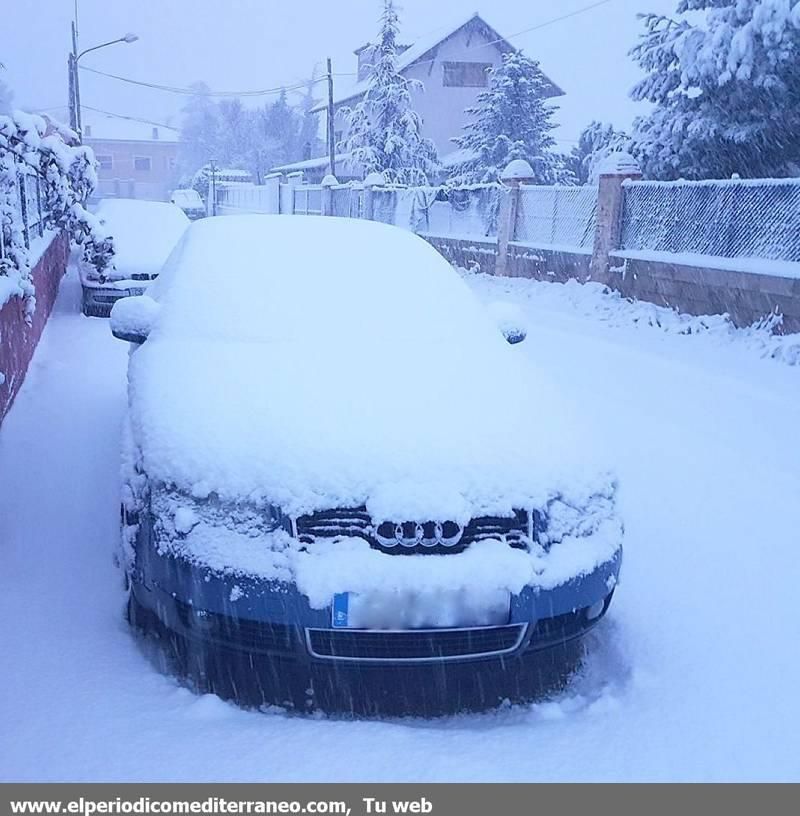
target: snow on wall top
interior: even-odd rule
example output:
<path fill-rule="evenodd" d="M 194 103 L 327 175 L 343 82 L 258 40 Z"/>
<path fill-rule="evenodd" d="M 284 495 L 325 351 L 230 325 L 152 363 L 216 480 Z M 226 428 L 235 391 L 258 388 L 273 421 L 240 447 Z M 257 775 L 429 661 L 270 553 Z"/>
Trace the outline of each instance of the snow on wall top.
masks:
<path fill-rule="evenodd" d="M 479 302 L 442 257 L 420 237 L 385 224 L 347 219 L 252 215 L 205 219 L 190 226 L 151 290 L 162 306 L 148 341 L 132 356 L 129 374 L 132 427 L 149 476 L 200 497 L 216 492 L 222 499 L 265 499 L 296 515 L 324 507 L 364 505 L 382 517 L 466 519 L 482 512 L 510 512 L 512 507 L 541 506 L 552 494 L 591 493 L 591 446 L 581 439 L 580 423 L 546 378 L 525 369 L 516 348 L 507 345 Z"/>

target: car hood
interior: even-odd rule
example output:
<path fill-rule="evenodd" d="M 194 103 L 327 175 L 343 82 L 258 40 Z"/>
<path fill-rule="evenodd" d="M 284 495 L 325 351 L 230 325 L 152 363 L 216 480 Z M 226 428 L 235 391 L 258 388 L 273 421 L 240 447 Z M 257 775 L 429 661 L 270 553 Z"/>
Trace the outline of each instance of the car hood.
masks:
<path fill-rule="evenodd" d="M 151 338 L 132 354 L 129 371 L 131 426 L 148 476 L 200 498 L 214 493 L 226 500 L 268 500 L 294 516 L 322 508 L 366 505 L 375 519 L 467 519 L 474 515 L 510 512 L 513 507 L 542 506 L 551 495 L 592 492 L 590 445 L 581 433 L 582 421 L 527 359 L 523 346 L 508 347 L 500 338 L 489 350 L 482 336 L 480 343 L 383 344 L 365 339 L 359 349 L 331 342 L 302 348 L 295 342 L 232 342 Z"/>

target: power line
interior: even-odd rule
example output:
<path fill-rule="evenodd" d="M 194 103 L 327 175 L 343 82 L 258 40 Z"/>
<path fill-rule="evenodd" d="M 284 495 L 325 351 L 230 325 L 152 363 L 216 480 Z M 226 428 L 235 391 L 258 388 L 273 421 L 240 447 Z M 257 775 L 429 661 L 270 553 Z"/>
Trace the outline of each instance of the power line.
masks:
<path fill-rule="evenodd" d="M 613 0 L 598 0 L 596 2 L 556 17 L 547 20 L 506 36 L 472 46 L 465 49 L 467 51 L 477 50 L 502 43 L 514 38 L 533 32 L 600 7 L 615 1 Z M 435 62 L 437 58 L 435 57 L 430 59 L 414 61 L 413 65 L 420 65 L 429 64 Z"/>
<path fill-rule="evenodd" d="M 322 81 L 324 77 L 313 80 L 308 80 L 292 85 L 257 90 L 237 91 L 211 91 L 203 92 L 181 87 L 165 85 L 132 79 L 102 71 L 86 66 L 79 66 L 81 70 L 134 85 L 167 92 L 189 96 L 233 98 L 238 97 L 254 97 L 278 94 L 308 87 L 309 83 Z"/>
<path fill-rule="evenodd" d="M 85 105 L 82 105 L 83 108 L 91 111 L 115 118 L 142 123 L 171 130 L 179 130 L 179 128 L 162 123 L 129 115 L 124 115 Z"/>
<path fill-rule="evenodd" d="M 302 81 L 292 85 L 263 89 L 243 91 L 217 91 L 199 92 L 191 89 L 137 80 L 106 72 L 86 66 L 79 66 L 81 70 L 134 85 L 187 96 L 225 97 L 259 97 L 308 88 L 309 84 L 313 84 L 325 80 L 325 76 Z M 501 43 L 513 38 L 541 29 L 608 4 L 614 0 L 597 0 L 599 1 L 550 19 L 503 37 L 465 49 L 474 50 Z M 435 62 L 436 58 L 420 60 L 413 63 L 417 65 Z M 356 72 L 343 72 L 334 74 L 334 76 L 357 76 Z"/>

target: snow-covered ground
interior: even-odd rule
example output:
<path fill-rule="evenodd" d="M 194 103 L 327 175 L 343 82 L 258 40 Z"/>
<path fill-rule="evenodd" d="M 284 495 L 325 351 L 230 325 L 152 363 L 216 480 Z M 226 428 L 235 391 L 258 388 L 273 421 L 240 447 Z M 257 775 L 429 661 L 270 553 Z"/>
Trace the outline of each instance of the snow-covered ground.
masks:
<path fill-rule="evenodd" d="M 472 284 L 486 301 L 509 295 L 529 313 L 529 334 L 524 349 L 581 409 L 619 475 L 627 543 L 621 583 L 608 618 L 593 639 L 587 672 L 553 702 L 437 721 L 358 722 L 241 711 L 210 696 L 198 697 L 152 667 L 122 619 L 123 593 L 110 559 L 118 524 L 119 433 L 124 402 L 126 347 L 110 337 L 107 321 L 80 317 L 78 286 L 68 277 L 23 389 L 0 434 L 0 618 L 3 622 L 0 680 L 0 777 L 9 780 L 555 780 L 800 779 L 800 657 L 798 653 L 800 564 L 800 369 L 789 365 L 792 340 L 781 343 L 779 361 L 761 358 L 775 347 L 726 327 L 689 334 L 676 331 L 681 321 L 643 306 L 639 312 L 594 289 L 471 278 Z"/>

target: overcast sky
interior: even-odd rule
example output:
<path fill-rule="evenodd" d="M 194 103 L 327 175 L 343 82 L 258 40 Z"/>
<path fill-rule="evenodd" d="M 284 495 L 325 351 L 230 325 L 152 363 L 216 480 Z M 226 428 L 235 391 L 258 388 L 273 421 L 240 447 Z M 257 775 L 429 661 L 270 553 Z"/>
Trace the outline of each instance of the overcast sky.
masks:
<path fill-rule="evenodd" d="M 200 78 L 216 90 L 245 90 L 290 84 L 309 76 L 316 62 L 322 67 L 326 55 L 334 59 L 334 72 L 353 72 L 355 65 L 354 48 L 376 35 L 381 0 L 78 0 L 81 49 L 133 31 L 141 38 L 137 43 L 116 45 L 85 57 L 83 64 L 138 80 L 183 87 Z M 672 12 L 678 0 L 609 0 L 595 8 L 520 36 L 511 35 L 590 5 L 593 0 L 559 0 L 555 2 L 515 0 L 401 0 L 402 40 L 409 42 L 478 11 L 485 20 L 541 64 L 544 71 L 566 91 L 558 116 L 563 149 L 592 118 L 627 127 L 642 107 L 628 99 L 628 91 L 640 74 L 627 55 L 642 27 L 636 12 Z M 4 1 L 0 29 L 0 59 L 7 67 L 0 75 L 14 90 L 16 106 L 42 109 L 66 104 L 66 65 L 74 0 Z M 175 122 L 184 97 L 138 87 L 81 72 L 81 89 L 83 105 L 164 122 Z"/>

